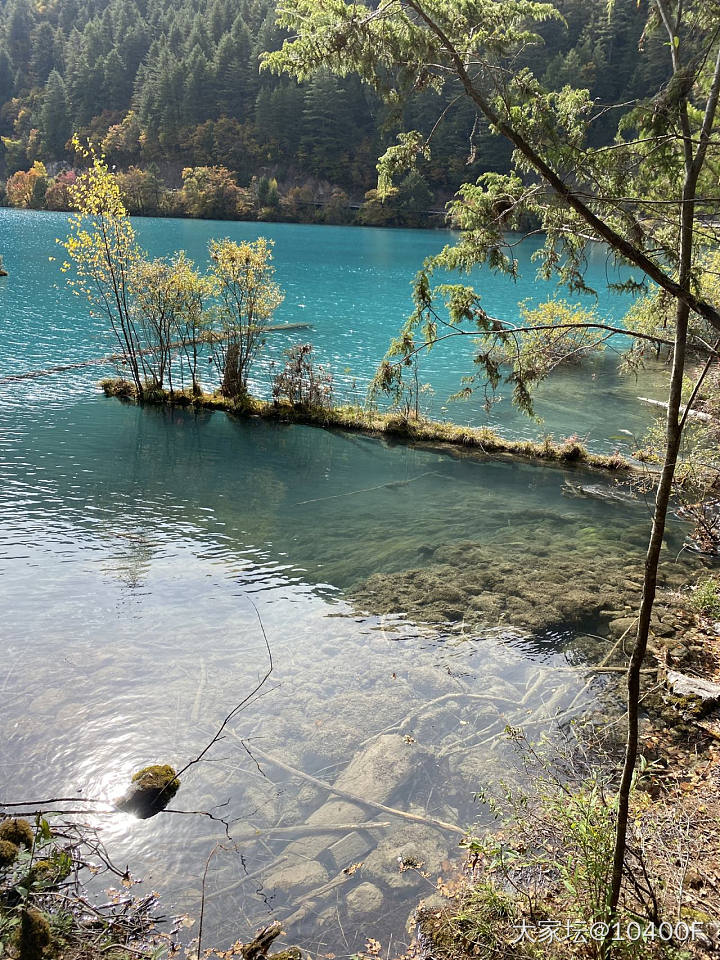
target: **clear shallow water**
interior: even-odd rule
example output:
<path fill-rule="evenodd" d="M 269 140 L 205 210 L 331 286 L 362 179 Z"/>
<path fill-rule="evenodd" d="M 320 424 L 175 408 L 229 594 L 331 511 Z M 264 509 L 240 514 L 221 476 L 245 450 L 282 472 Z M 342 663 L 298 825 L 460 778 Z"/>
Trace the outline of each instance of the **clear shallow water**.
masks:
<path fill-rule="evenodd" d="M 264 647 L 248 595 L 258 604 L 276 664 L 267 693 L 232 724 L 237 735 L 307 772 L 332 781 L 372 738 L 415 711 L 412 721 L 398 730 L 436 758 L 397 786 L 391 804 L 465 826 L 478 816 L 471 793 L 508 775 L 513 750 L 499 735 L 506 722 L 538 733 L 581 692 L 587 678 L 578 666 L 598 655 L 578 642 L 577 624 L 532 633 L 499 618 L 496 629 L 466 629 L 463 641 L 450 628 L 419 632 L 400 616 L 358 615 L 352 592 L 372 573 L 399 574 L 430 562 L 428 552 L 460 542 L 493 545 L 526 570 L 528 592 L 539 549 L 549 570 L 561 551 L 579 576 L 601 550 L 607 572 L 639 555 L 647 523 L 644 505 L 615 505 L 563 496 L 563 470 L 480 462 L 313 429 L 135 408 L 103 399 L 68 399 L 63 407 L 19 421 L 1 456 L 5 482 L 0 493 L 0 597 L 4 656 L 1 779 L 8 798 L 54 795 L 116 796 L 136 768 L 159 759 L 181 765 L 199 751 L 231 706 L 247 692 L 266 663 Z M 428 884 L 414 873 L 398 874 L 397 848 L 423 852 L 433 873 L 458 854 L 454 836 L 389 820 L 391 825 L 369 835 L 383 847 L 337 864 L 324 849 L 313 859 L 328 876 L 358 860 L 369 862 L 349 884 L 321 900 L 288 930 L 290 938 L 320 953 L 357 950 L 371 929 L 384 941 L 403 939 L 406 918 Z M 210 762 L 190 771 L 172 808 L 211 811 L 234 823 L 230 832 L 301 824 L 328 800 L 325 794 L 263 762 L 257 767 L 233 737 L 216 746 Z M 203 862 L 224 829 L 203 818 L 162 816 L 146 822 L 113 817 L 102 831 L 116 860 L 129 863 L 176 908 L 198 913 Z M 280 891 L 268 881 L 288 839 L 261 834 L 215 856 L 208 886 L 207 942 L 225 943 L 273 917 L 292 915 L 305 886 Z M 362 882 L 373 882 L 384 894 L 383 906 L 368 918 L 347 913 L 346 895 Z M 567 587 L 558 568 L 554 592 Z M 371 809 L 363 817 L 388 821 Z"/>
<path fill-rule="evenodd" d="M 249 596 L 258 606 L 276 665 L 266 692 L 233 723 L 233 733 L 297 768 L 332 782 L 389 727 L 395 739 L 387 748 L 409 752 L 409 768 L 387 797 L 391 805 L 464 826 L 482 814 L 472 802 L 473 791 L 510 774 L 512 751 L 500 734 L 505 723 L 542 732 L 586 687 L 582 665 L 602 654 L 582 633 L 604 629 L 594 595 L 620 581 L 643 554 L 648 506 L 568 496 L 567 483 L 588 482 L 582 474 L 535 466 L 472 459 L 311 428 L 232 420 L 224 415 L 135 408 L 99 397 L 93 368 L 47 380 L 0 385 L 0 635 L 3 641 L 0 781 L 4 798 L 56 795 L 117 796 L 134 769 L 157 760 L 181 766 L 201 750 L 229 709 L 250 689 L 265 665 L 265 649 Z M 232 735 L 187 774 L 173 808 L 212 811 L 230 822 L 238 843 L 215 855 L 207 886 L 206 943 L 226 944 L 274 917 L 291 920 L 287 937 L 317 953 L 352 954 L 370 933 L 393 947 L 404 940 L 407 916 L 429 884 L 414 871 L 398 872 L 397 851 L 422 858 L 432 876 L 445 871 L 457 851 L 455 836 L 367 810 L 329 812 L 340 822 L 389 821 L 334 850 L 337 833 L 309 856 L 270 829 L 301 825 L 327 807 L 328 794 L 268 763 L 256 764 Z M 321 312 L 345 319 L 347 350 L 374 362 L 393 328 L 378 307 L 404 300 L 400 287 L 437 235 L 275 226 L 279 278 L 288 287 L 314 276 Z M 5 342 L 2 375 L 105 352 L 100 332 L 64 290 L 54 290 L 45 260 L 63 220 L 0 211 L 0 244 L 12 276 L 0 288 L 0 317 Z M 225 829 L 208 818 L 167 814 L 145 822 L 114 816 L 102 828 L 112 854 L 160 891 L 166 904 L 198 914 L 204 861 Z M 155 254 L 183 245 L 199 258 L 208 235 L 254 236 L 257 225 L 161 222 L 139 224 Z M 449 557 L 459 575 L 483 580 L 482 566 L 500 572 L 502 583 L 484 587 L 479 611 L 455 585 Z M 369 915 L 358 914 L 351 895 L 362 883 L 372 883 L 383 897 Z M 307 893 L 359 860 L 364 864 L 346 883 L 300 905 Z M 437 594 L 450 623 L 429 629 L 413 625 Z M 351 264 L 345 286 L 337 258 L 335 280 L 324 262 L 334 250 Z M 570 591 L 582 618 L 573 618 L 557 604 Z M 297 291 L 281 319 L 295 320 L 301 311 Z M 318 322 L 323 349 L 343 351 Z M 667 555 L 674 557 L 682 534 L 671 530 Z M 588 402 L 585 413 L 601 422 L 601 413 Z M 289 889 L 277 875 L 299 880 Z"/>
<path fill-rule="evenodd" d="M 450 232 L 155 219 L 136 219 L 139 240 L 153 256 L 168 255 L 182 248 L 199 264 L 206 264 L 208 241 L 215 236 L 249 241 L 262 234 L 274 240 L 277 277 L 287 296 L 276 316 L 278 322 L 309 323 L 311 328 L 273 337 L 269 354 L 277 356 L 293 342 L 313 342 L 318 357 L 331 368 L 339 397 L 362 401 L 366 387 L 390 341 L 412 309 L 411 282 L 424 259 L 452 240 Z M 465 401 L 447 402 L 471 367 L 472 345 L 470 337 L 442 345 L 421 360 L 421 381 L 431 384 L 434 394 L 424 394 L 425 409 L 434 416 L 475 424 L 491 424 L 510 437 L 551 432 L 560 438 L 576 433 L 597 450 L 634 447 L 633 437 L 641 437 L 656 411 L 637 401 L 638 396 L 662 396 L 654 370 L 635 378 L 618 375 L 614 349 L 582 370 L 561 371 L 538 394 L 537 414 L 545 421 L 538 426 L 512 408 L 506 397 L 486 412 L 481 394 Z M 59 268 L 63 251 L 55 241 L 67 233 L 65 214 L 37 214 L 0 208 L 0 244 L 11 278 L 0 282 L 0 328 L 4 345 L 0 376 L 102 356 L 117 349 L 99 321 L 88 318 L 84 303 L 68 291 Z M 522 276 L 517 283 L 483 270 L 472 277 L 487 311 L 508 321 L 517 319 L 519 301 L 540 302 L 553 294 L 554 286 L 537 280 L 531 256 L 540 241 L 530 240 L 518 248 Z M 602 247 L 591 251 L 587 282 L 601 293 L 599 315 L 611 323 L 621 319 L 631 298 L 608 293 L 606 285 L 612 275 Z M 68 387 L 81 394 L 103 371 L 93 368 L 64 375 Z"/>

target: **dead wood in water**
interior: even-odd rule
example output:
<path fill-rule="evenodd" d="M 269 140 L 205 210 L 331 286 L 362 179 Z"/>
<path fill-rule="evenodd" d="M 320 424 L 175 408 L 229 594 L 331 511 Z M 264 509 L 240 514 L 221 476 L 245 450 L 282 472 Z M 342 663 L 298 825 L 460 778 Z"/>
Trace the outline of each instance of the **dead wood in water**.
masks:
<path fill-rule="evenodd" d="M 275 940 L 283 933 L 282 926 L 279 922 L 274 922 L 260 930 L 254 939 L 241 947 L 240 955 L 245 960 L 264 960 L 267 956 L 267 952 L 270 948 Z"/>
<path fill-rule="evenodd" d="M 73 370 L 116 363 L 125 363 L 129 357 L 124 353 L 115 353 L 99 358 L 71 363 L 57 365 L 49 368 L 8 375 L 0 377 L 0 384 L 17 382 L 49 376 Z M 268 325 L 261 327 L 261 332 L 280 332 L 311 328 L 311 323 L 291 323 L 287 324 Z M 137 352 L 138 356 L 148 356 L 158 352 L 162 349 L 178 349 L 186 345 L 183 341 L 173 341 L 164 348 L 152 348 L 142 349 Z M 201 337 L 193 343 L 197 345 L 207 344 L 223 337 L 218 333 L 212 337 L 208 336 Z M 190 341 L 188 345 L 192 345 L 193 341 Z"/>
<path fill-rule="evenodd" d="M 316 901 L 338 887 L 341 886 L 351 879 L 352 874 L 346 868 L 326 883 L 295 900 L 300 906 L 289 916 L 283 921 L 283 926 L 289 927 L 303 920 L 313 908 Z"/>
<path fill-rule="evenodd" d="M 247 832 L 233 833 L 233 841 L 253 839 L 262 836 L 273 836 L 271 837 L 321 835 L 338 832 L 345 834 L 355 831 L 385 828 L 391 825 L 391 821 L 366 821 L 362 822 L 330 825 L 326 824 L 311 824 L 303 823 L 284 827 L 250 828 Z"/>
<path fill-rule="evenodd" d="M 288 764 L 253 745 L 253 755 L 264 761 L 273 765 L 296 777 L 303 779 L 324 790 L 357 804 L 368 806 L 381 811 L 413 822 L 420 823 L 460 835 L 465 836 L 467 831 L 453 824 L 448 823 L 435 818 L 414 814 L 374 801 L 367 799 L 324 782 L 303 771 Z M 231 735 L 244 744 L 242 740 L 234 731 L 230 731 Z"/>
<path fill-rule="evenodd" d="M 685 406 L 680 406 L 680 413 L 686 417 L 707 422 L 717 422 L 714 417 L 704 412 L 691 409 Z M 667 410 L 669 404 L 664 401 L 660 401 L 645 397 L 638 397 L 639 401 Z"/>

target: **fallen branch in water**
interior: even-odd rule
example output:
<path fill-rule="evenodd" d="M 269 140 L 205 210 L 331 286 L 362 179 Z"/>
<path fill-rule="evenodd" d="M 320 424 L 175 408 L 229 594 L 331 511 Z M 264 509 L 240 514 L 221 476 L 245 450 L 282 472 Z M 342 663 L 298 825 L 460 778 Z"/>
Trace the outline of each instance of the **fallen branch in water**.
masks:
<path fill-rule="evenodd" d="M 488 741 L 478 742 L 480 737 L 487 734 L 500 723 L 503 724 L 502 730 L 498 731 L 492 735 L 490 739 L 494 739 L 506 730 L 508 725 L 507 719 L 499 715 L 488 725 L 481 730 L 475 730 L 468 736 L 442 749 L 437 752 L 437 758 L 442 759 L 453 755 L 459 752 L 463 752 L 470 747 L 476 748 Z"/>
<path fill-rule="evenodd" d="M 300 501 L 295 503 L 296 506 L 317 503 L 335 499 L 339 499 L 364 493 L 377 491 L 383 489 L 395 489 L 409 484 L 427 476 L 443 476 L 435 471 L 427 471 L 414 477 L 404 480 L 387 482 L 368 487 L 355 490 L 340 494 Z"/>
<path fill-rule="evenodd" d="M 715 418 L 705 412 L 689 409 L 684 406 L 680 406 L 679 410 L 680 414 L 690 418 L 700 420 L 704 422 L 717 422 Z M 660 401 L 645 397 L 638 397 L 639 401 L 667 410 L 669 404 L 664 401 Z"/>
<path fill-rule="evenodd" d="M 627 666 L 598 666 L 596 667 L 589 667 L 577 668 L 589 673 L 627 673 Z M 657 668 L 642 668 L 639 673 L 646 674 L 657 674 Z"/>
<path fill-rule="evenodd" d="M 118 363 L 122 364 L 127 362 L 128 356 L 124 353 L 115 353 L 99 358 L 57 365 L 49 368 L 8 375 L 0 378 L 0 384 L 15 382 L 43 377 L 65 372 L 72 370 Z M 311 323 L 295 323 L 268 325 L 260 327 L 261 332 L 279 332 L 311 328 Z M 178 349 L 186 345 L 184 341 L 172 341 L 165 347 L 148 348 L 137 350 L 137 356 L 148 356 L 156 353 L 163 349 Z M 222 334 L 207 334 L 187 343 L 188 346 L 210 344 L 224 338 Z"/>
<path fill-rule="evenodd" d="M 466 699 L 483 701 L 494 705 L 501 703 L 516 707 L 518 702 L 499 696 L 494 696 L 490 694 L 479 694 L 461 691 L 444 694 L 432 700 L 423 702 L 415 708 L 402 719 L 393 723 L 372 736 L 360 742 L 360 748 L 383 734 L 402 730 L 407 727 L 412 719 L 416 719 L 433 707 L 448 700 L 457 699 Z"/>
<path fill-rule="evenodd" d="M 260 876 L 264 873 L 269 873 L 278 867 L 288 859 L 287 855 L 283 854 L 275 858 L 262 864 L 262 866 L 236 880 L 232 883 L 218 890 L 214 890 L 209 892 L 206 897 L 207 901 L 225 896 L 234 891 L 250 880 Z"/>
<path fill-rule="evenodd" d="M 362 822 L 327 825 L 319 825 L 303 823 L 295 825 L 282 827 L 252 828 L 247 832 L 239 834 L 233 832 L 233 841 L 247 840 L 262 836 L 301 836 L 320 835 L 333 832 L 348 833 L 355 831 L 385 828 L 392 825 L 390 821 L 366 821 Z"/>
<path fill-rule="evenodd" d="M 378 802 L 367 799 L 326 783 L 301 770 L 290 765 L 253 745 L 253 753 L 262 760 L 275 766 L 296 777 L 303 779 L 317 787 L 357 804 L 364 805 L 413 822 L 420 823 L 460 835 L 465 836 L 467 831 L 455 825 L 433 818 L 410 813 Z M 241 739 L 234 731 L 229 731 L 232 736 L 242 743 Z"/>
<path fill-rule="evenodd" d="M 352 874 L 345 870 L 343 870 L 330 880 L 312 891 L 296 899 L 295 902 L 300 904 L 299 908 L 297 909 L 283 921 L 283 926 L 289 927 L 298 922 L 304 919 L 307 914 L 313 907 L 316 900 L 340 886 L 341 886 L 351 879 Z"/>
<path fill-rule="evenodd" d="M 459 691 L 445 694 L 444 694 L 430 701 L 428 701 L 420 705 L 408 714 L 396 725 L 398 729 L 402 729 L 408 725 L 413 718 L 417 719 L 418 716 L 427 712 L 430 708 L 448 700 L 459 699 L 466 699 L 478 701 L 483 701 L 494 705 L 501 703 L 512 706 L 517 706 L 517 702 L 501 696 L 497 696 L 490 694 L 479 694 L 468 692 Z"/>
<path fill-rule="evenodd" d="M 636 616 L 632 622 L 618 639 L 600 663 L 597 669 L 606 667 L 631 630 L 634 629 L 637 623 L 638 617 Z M 580 691 L 576 695 L 573 700 L 567 708 L 559 714 L 556 720 L 570 713 L 574 708 L 579 699 L 587 692 L 594 682 L 592 675 Z"/>

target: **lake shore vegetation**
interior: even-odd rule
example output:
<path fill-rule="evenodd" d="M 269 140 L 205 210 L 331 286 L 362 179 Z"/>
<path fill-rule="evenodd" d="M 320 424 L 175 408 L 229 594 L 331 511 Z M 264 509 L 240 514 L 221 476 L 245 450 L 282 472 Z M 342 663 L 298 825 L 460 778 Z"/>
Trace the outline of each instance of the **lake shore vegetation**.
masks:
<path fill-rule="evenodd" d="M 387 436 L 425 445 L 458 447 L 481 456 L 505 454 L 516 457 L 566 464 L 575 464 L 621 474 L 633 471 L 632 462 L 618 453 L 606 455 L 593 453 L 576 437 L 569 437 L 559 443 L 549 436 L 540 441 L 505 439 L 489 427 L 474 427 L 437 421 L 424 417 L 407 416 L 400 410 L 385 411 L 366 406 L 333 405 L 331 393 L 318 396 L 310 378 L 295 389 L 304 392 L 316 400 L 289 401 L 286 397 L 284 385 L 275 387 L 277 399 L 265 401 L 246 394 L 237 398 L 226 397 L 222 391 L 194 393 L 187 391 L 152 390 L 139 395 L 132 381 L 120 377 L 102 379 L 100 386 L 106 396 L 134 402 L 139 399 L 154 404 L 222 411 L 235 416 L 247 416 L 289 423 L 297 423 L 364 433 L 370 436 Z M 295 365 L 295 357 L 290 357 L 288 362 Z"/>

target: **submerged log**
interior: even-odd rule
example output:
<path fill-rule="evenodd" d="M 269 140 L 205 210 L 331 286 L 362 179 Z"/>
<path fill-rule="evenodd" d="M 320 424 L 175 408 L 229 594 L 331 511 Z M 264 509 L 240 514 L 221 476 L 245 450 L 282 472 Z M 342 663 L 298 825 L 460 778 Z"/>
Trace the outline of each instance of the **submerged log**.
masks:
<path fill-rule="evenodd" d="M 349 802 L 339 805 L 332 802 L 333 816 L 328 818 L 329 822 L 337 821 L 335 814 L 341 810 L 343 814 L 357 815 L 357 807 L 367 806 L 398 817 L 464 836 L 468 832 L 455 825 L 430 817 L 422 816 L 389 806 L 376 797 L 388 798 L 394 791 L 413 771 L 413 763 L 406 765 L 403 761 L 403 752 L 409 756 L 408 746 L 401 736 L 385 735 L 378 737 L 372 746 L 356 756 L 333 786 L 288 764 L 253 745 L 253 755 L 317 786 Z M 373 762 L 389 755 L 389 744 L 398 742 L 404 745 L 404 751 L 395 753 L 395 763 L 388 762 L 383 768 L 376 766 L 373 770 Z M 326 804 L 308 818 L 308 823 L 323 823 L 325 809 L 330 814 L 330 804 Z M 358 788 L 363 783 L 363 792 L 352 792 L 347 788 L 351 786 Z M 423 751 L 425 760 L 429 757 L 429 751 Z M 418 753 L 418 745 L 413 747 Z"/>
<path fill-rule="evenodd" d="M 582 498 L 598 499 L 607 502 L 630 503 L 637 502 L 637 496 L 631 492 L 609 486 L 605 484 L 577 484 L 567 480 L 563 484 L 561 491 L 564 496 Z"/>
<path fill-rule="evenodd" d="M 128 356 L 124 353 L 114 353 L 103 357 L 82 361 L 57 365 L 49 368 L 8 375 L 0 377 L 0 383 L 19 382 L 28 379 L 35 379 L 83 368 L 113 364 L 127 364 Z M 312 324 L 306 323 L 285 323 L 287 324 L 268 325 L 258 328 L 264 333 L 289 331 L 310 328 Z M 223 339 L 222 334 L 213 336 L 208 335 L 202 336 L 193 342 L 199 346 Z M 160 348 L 147 348 L 136 351 L 138 356 L 148 356 L 157 353 Z M 171 350 L 178 349 L 183 346 L 183 341 L 173 341 L 166 346 Z M 0 270 L 0 276 L 8 275 Z"/>
<path fill-rule="evenodd" d="M 691 409 L 688 413 L 689 418 L 700 420 L 704 422 L 717 422 L 712 416 L 704 412 Z M 667 402 L 644 397 L 638 397 L 639 401 L 668 410 L 668 406 Z M 683 404 L 679 410 L 681 416 L 685 414 L 686 408 Z"/>

